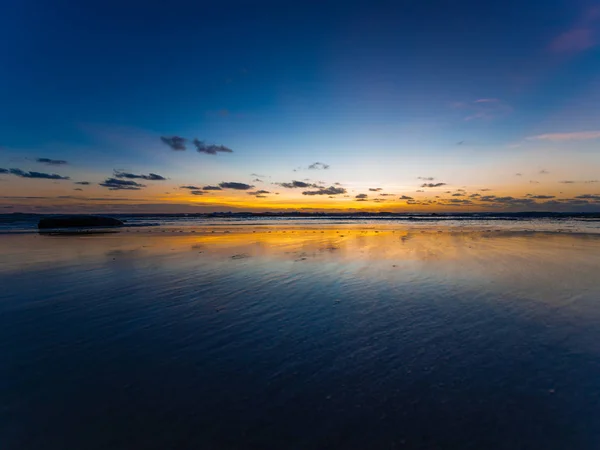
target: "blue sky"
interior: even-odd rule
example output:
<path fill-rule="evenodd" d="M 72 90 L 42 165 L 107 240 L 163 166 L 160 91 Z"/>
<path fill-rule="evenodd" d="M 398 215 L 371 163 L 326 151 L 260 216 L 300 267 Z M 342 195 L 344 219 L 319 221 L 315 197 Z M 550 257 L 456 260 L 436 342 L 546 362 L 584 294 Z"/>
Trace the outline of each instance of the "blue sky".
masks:
<path fill-rule="evenodd" d="M 131 204 L 145 203 L 149 210 L 180 205 L 182 210 L 232 209 L 365 208 L 394 210 L 455 208 L 596 209 L 595 200 L 570 202 L 575 197 L 600 193 L 600 159 L 597 151 L 600 135 L 600 3 L 587 1 L 553 1 L 253 2 L 25 1 L 0 4 L 0 104 L 0 168 L 55 173 L 71 179 L 55 181 L 0 173 L 7 210 L 60 210 L 111 206 L 87 198 L 131 196 Z M 442 204 L 459 188 L 471 194 L 491 188 L 497 197 L 553 196 L 552 203 L 527 201 L 513 204 L 477 203 L 475 197 L 462 203 Z M 100 186 L 116 170 L 139 174 L 157 173 L 167 179 L 127 193 Z M 268 189 L 271 194 L 256 198 L 244 192 L 211 192 L 190 196 L 180 185 L 214 184 L 233 181 Z M 190 142 L 185 152 L 172 150 L 161 142 L 160 136 L 180 136 L 228 147 L 233 153 L 204 154 L 196 152 Z M 296 179 L 325 186 L 343 185 L 347 196 L 306 195 L 277 185 Z M 355 196 L 376 185 L 395 197 L 356 203 Z M 77 200 L 60 198 L 73 195 L 73 180 L 90 181 Z M 445 185 L 422 193 L 420 178 L 434 178 Z M 36 157 L 68 161 L 62 165 L 38 164 Z M 329 169 L 307 169 L 313 162 L 325 162 Z M 260 186 L 251 173 L 265 175 Z M 409 205 L 402 196 L 414 197 Z"/>

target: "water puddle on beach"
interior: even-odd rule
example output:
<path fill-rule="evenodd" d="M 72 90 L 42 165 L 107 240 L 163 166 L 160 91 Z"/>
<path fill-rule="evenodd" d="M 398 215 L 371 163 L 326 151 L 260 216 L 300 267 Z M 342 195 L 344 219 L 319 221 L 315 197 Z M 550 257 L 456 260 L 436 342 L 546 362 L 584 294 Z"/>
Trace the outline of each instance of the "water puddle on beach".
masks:
<path fill-rule="evenodd" d="M 279 226 L 183 230 L 154 228 L 83 236 L 0 235 L 0 405 L 0 431 L 8 448 L 85 449 L 172 448 L 359 448 L 498 448 L 594 449 L 600 446 L 600 235 L 555 233 L 350 226 L 283 227 Z"/>

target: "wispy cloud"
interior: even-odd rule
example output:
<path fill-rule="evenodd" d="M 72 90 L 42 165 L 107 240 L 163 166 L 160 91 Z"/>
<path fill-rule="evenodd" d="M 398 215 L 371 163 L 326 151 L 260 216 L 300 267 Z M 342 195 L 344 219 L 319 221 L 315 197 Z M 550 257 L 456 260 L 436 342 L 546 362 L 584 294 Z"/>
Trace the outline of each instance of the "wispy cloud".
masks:
<path fill-rule="evenodd" d="M 114 172 L 114 177 L 118 178 L 133 179 L 141 179 L 151 181 L 162 181 L 167 179 L 160 175 L 153 173 L 147 174 L 149 175 L 137 174 L 129 173 L 116 170 Z"/>
<path fill-rule="evenodd" d="M 433 181 L 436 179 L 433 177 L 417 177 L 417 179 L 425 181 Z"/>
<path fill-rule="evenodd" d="M 553 133 L 550 133 L 527 137 L 526 140 L 533 140 L 556 141 L 586 140 L 600 139 L 600 131 L 583 131 L 581 132 Z"/>
<path fill-rule="evenodd" d="M 381 188 L 369 188 L 369 191 L 376 192 L 384 190 Z"/>
<path fill-rule="evenodd" d="M 0 169 L 0 173 L 9 173 L 16 176 L 24 178 L 39 179 L 62 180 L 68 180 L 71 178 L 67 176 L 63 176 L 56 174 L 51 174 L 33 171 L 24 171 L 20 169 L 14 168 L 9 169 Z"/>
<path fill-rule="evenodd" d="M 133 181 L 114 178 L 107 178 L 103 183 L 99 183 L 100 186 L 106 187 L 110 190 L 140 190 L 146 186 Z"/>
<path fill-rule="evenodd" d="M 86 185 L 86 186 L 91 184 L 91 182 L 87 181 L 80 181 L 78 182 L 74 182 L 74 184 L 81 185 Z"/>
<path fill-rule="evenodd" d="M 346 189 L 339 187 L 333 186 L 331 186 L 327 188 L 319 188 L 318 190 L 310 191 L 303 191 L 302 194 L 305 195 L 329 195 L 331 196 L 340 194 L 344 194 L 347 192 Z"/>
<path fill-rule="evenodd" d="M 496 98 L 482 98 L 468 102 L 457 102 L 452 105 L 455 109 L 464 111 L 465 115 L 463 118 L 466 121 L 479 120 L 486 120 L 504 117 L 512 112 L 513 108 L 505 102 Z"/>
<path fill-rule="evenodd" d="M 164 136 L 159 137 L 163 143 L 169 146 L 172 150 L 181 151 L 186 150 L 186 144 L 187 140 L 185 138 L 178 136 L 169 136 L 171 137 Z"/>
<path fill-rule="evenodd" d="M 541 169 L 538 173 L 541 175 L 546 175 L 550 173 L 550 172 L 544 169 Z"/>
<path fill-rule="evenodd" d="M 575 23 L 567 30 L 555 37 L 549 44 L 549 50 L 556 53 L 577 53 L 582 52 L 597 46 L 599 43 L 598 37 L 597 24 L 600 19 L 600 7 L 596 6 L 588 9 L 583 13 L 579 20 Z"/>
<path fill-rule="evenodd" d="M 254 186 L 243 183 L 235 182 L 223 182 L 219 184 L 219 188 L 220 187 L 224 189 L 243 190 L 248 190 L 254 187 Z"/>
<path fill-rule="evenodd" d="M 302 181 L 293 180 L 292 182 L 287 183 L 274 183 L 276 184 L 283 187 L 288 188 L 319 188 L 320 186 Z"/>
<path fill-rule="evenodd" d="M 193 140 L 193 143 L 199 153 L 203 153 L 212 155 L 216 155 L 218 153 L 233 153 L 233 150 L 223 145 L 206 144 L 204 141 L 197 140 L 197 138 Z"/>
<path fill-rule="evenodd" d="M 423 188 L 432 188 L 439 187 L 447 185 L 446 183 L 425 183 L 420 186 Z"/>
<path fill-rule="evenodd" d="M 221 188 L 222 187 L 209 185 L 207 186 L 202 187 L 202 190 L 207 191 L 219 191 L 223 189 Z"/>
<path fill-rule="evenodd" d="M 259 196 L 263 196 L 266 194 L 270 194 L 270 191 L 264 190 L 259 190 L 255 191 L 250 191 L 246 193 L 249 195 Z"/>
<path fill-rule="evenodd" d="M 330 165 L 320 162 L 316 162 L 308 166 L 308 169 L 313 170 L 325 170 L 330 168 Z"/>
<path fill-rule="evenodd" d="M 201 190 L 201 188 L 193 185 L 183 185 L 185 186 L 180 186 L 181 189 L 196 190 Z"/>
<path fill-rule="evenodd" d="M 58 160 L 46 158 L 38 158 L 37 157 L 36 162 L 54 166 L 59 165 L 64 165 L 68 164 L 68 162 L 64 160 Z"/>

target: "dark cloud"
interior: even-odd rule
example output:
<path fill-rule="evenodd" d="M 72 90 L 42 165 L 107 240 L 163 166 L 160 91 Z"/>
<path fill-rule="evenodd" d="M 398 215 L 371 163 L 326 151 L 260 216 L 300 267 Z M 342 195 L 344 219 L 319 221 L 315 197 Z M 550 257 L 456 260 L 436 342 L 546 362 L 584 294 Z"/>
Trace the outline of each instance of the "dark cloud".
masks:
<path fill-rule="evenodd" d="M 140 174 L 140 175 L 115 170 L 113 175 L 117 178 L 134 179 L 141 179 L 149 181 L 162 181 L 167 179 L 162 176 L 157 174 L 151 173 L 147 175 Z"/>
<path fill-rule="evenodd" d="M 550 195 L 533 195 L 529 197 L 533 199 L 553 199 L 557 197 Z"/>
<path fill-rule="evenodd" d="M 424 190 L 416 190 L 417 193 L 424 192 Z"/>
<path fill-rule="evenodd" d="M 578 182 L 570 180 L 566 180 L 564 181 L 559 181 L 559 183 L 564 184 L 574 184 Z"/>
<path fill-rule="evenodd" d="M 276 184 L 286 188 L 317 188 L 321 187 L 316 184 L 312 184 L 301 181 L 299 181 L 293 180 L 292 182 L 288 183 L 274 183 Z"/>
<path fill-rule="evenodd" d="M 106 187 L 110 190 L 139 190 L 146 186 L 133 181 L 114 178 L 107 178 L 103 183 L 99 183 L 100 186 Z"/>
<path fill-rule="evenodd" d="M 256 178 L 251 181 L 253 182 L 263 182 L 263 180 L 258 178 Z"/>
<path fill-rule="evenodd" d="M 575 197 L 576 199 L 595 200 L 600 200 L 600 195 L 598 194 L 586 194 L 582 195 Z"/>
<path fill-rule="evenodd" d="M 37 157 L 36 162 L 45 164 L 50 165 L 64 165 L 68 164 L 67 161 L 63 160 L 57 160 L 46 158 L 38 158 Z"/>
<path fill-rule="evenodd" d="M 480 197 L 480 194 L 476 193 L 472 194 L 468 197 L 473 198 Z"/>
<path fill-rule="evenodd" d="M 91 182 L 87 181 L 81 181 L 79 182 L 74 182 L 74 184 L 81 185 L 86 185 L 86 186 L 91 184 Z"/>
<path fill-rule="evenodd" d="M 392 196 L 395 194 L 385 193 L 380 193 L 379 196 Z"/>
<path fill-rule="evenodd" d="M 325 170 L 330 168 L 330 165 L 324 163 L 318 162 L 316 162 L 308 166 L 308 169 L 313 170 Z"/>
<path fill-rule="evenodd" d="M 58 175 L 59 174 L 51 174 L 32 171 L 25 171 L 18 169 L 10 168 L 8 172 L 16 176 L 24 178 L 40 179 L 63 180 L 69 180 L 70 177 Z"/>
<path fill-rule="evenodd" d="M 369 188 L 369 191 L 376 192 L 384 190 L 381 188 Z"/>
<path fill-rule="evenodd" d="M 74 188 L 75 191 L 83 191 L 83 189 L 79 188 Z"/>
<path fill-rule="evenodd" d="M 408 196 L 404 195 L 400 196 L 402 197 L 398 197 L 402 200 L 414 200 L 413 197 Z"/>
<path fill-rule="evenodd" d="M 454 197 L 461 197 L 465 195 L 466 194 L 460 193 L 455 193 L 451 195 Z"/>
<path fill-rule="evenodd" d="M 218 153 L 233 153 L 233 150 L 229 148 L 222 145 L 207 144 L 204 142 L 194 138 L 193 143 L 196 148 L 198 152 L 212 155 L 216 155 Z"/>
<path fill-rule="evenodd" d="M 251 173 L 250 176 L 260 178 L 266 178 L 267 176 L 268 175 L 263 175 L 255 173 Z"/>
<path fill-rule="evenodd" d="M 204 193 L 204 191 L 198 190 L 194 190 L 190 191 L 191 194 L 196 195 L 203 195 Z"/>
<path fill-rule="evenodd" d="M 302 194 L 305 195 L 329 195 L 331 196 L 335 195 L 344 194 L 347 192 L 346 189 L 339 187 L 333 186 L 329 186 L 331 187 L 325 188 L 322 187 L 317 190 L 313 191 L 303 191 Z"/>
<path fill-rule="evenodd" d="M 169 146 L 173 150 L 182 151 L 186 150 L 186 144 L 187 140 L 185 138 L 177 136 L 173 136 L 169 137 L 165 136 L 161 136 L 160 138 L 163 143 Z"/>
<path fill-rule="evenodd" d="M 361 193 L 361 194 L 356 195 L 355 198 L 359 199 L 363 199 L 368 197 L 368 195 L 366 194 Z"/>
<path fill-rule="evenodd" d="M 515 176 L 519 176 L 519 177 L 523 175 L 520 173 L 516 173 Z"/>
<path fill-rule="evenodd" d="M 487 192 L 492 190 L 493 189 L 485 188 L 484 189 L 480 189 L 481 192 Z"/>
<path fill-rule="evenodd" d="M 436 179 L 433 177 L 417 177 L 417 179 L 425 181 L 433 181 Z"/>
<path fill-rule="evenodd" d="M 254 197 L 259 198 L 267 198 L 267 196 L 265 195 L 257 195 Z"/>
<path fill-rule="evenodd" d="M 235 182 L 223 182 L 219 184 L 219 188 L 220 187 L 224 189 L 245 190 L 248 190 L 254 187 L 254 186 L 243 183 Z"/>
<path fill-rule="evenodd" d="M 202 188 L 192 185 L 186 185 L 184 186 L 180 186 L 181 189 L 195 190 L 199 190 Z"/>
<path fill-rule="evenodd" d="M 270 194 L 270 191 L 263 190 L 260 190 L 256 191 L 251 191 L 246 193 L 249 195 L 253 195 L 257 196 L 266 194 Z"/>
<path fill-rule="evenodd" d="M 420 186 L 423 188 L 430 188 L 439 187 L 447 185 L 446 183 L 425 183 Z"/>
<path fill-rule="evenodd" d="M 214 186 L 208 185 L 209 186 L 204 186 L 202 189 L 206 191 L 218 191 L 222 190 L 222 188 L 218 186 Z"/>
<path fill-rule="evenodd" d="M 0 174 L 5 173 L 9 173 L 9 170 L 4 168 L 0 168 Z"/>
<path fill-rule="evenodd" d="M 549 174 L 550 172 L 544 169 L 543 169 L 539 171 L 539 174 L 544 175 Z"/>

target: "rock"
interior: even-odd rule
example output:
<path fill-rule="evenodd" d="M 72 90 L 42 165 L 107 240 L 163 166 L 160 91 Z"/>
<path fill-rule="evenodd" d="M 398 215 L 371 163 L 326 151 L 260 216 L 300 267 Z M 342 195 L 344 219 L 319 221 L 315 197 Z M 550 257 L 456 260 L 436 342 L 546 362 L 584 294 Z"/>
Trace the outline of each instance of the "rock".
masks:
<path fill-rule="evenodd" d="M 123 222 L 117 219 L 108 217 L 88 215 L 66 215 L 64 216 L 56 216 L 43 218 L 39 221 L 38 226 L 39 229 L 61 228 L 67 228 L 80 227 L 84 228 L 93 227 L 109 227 L 122 226 Z"/>

